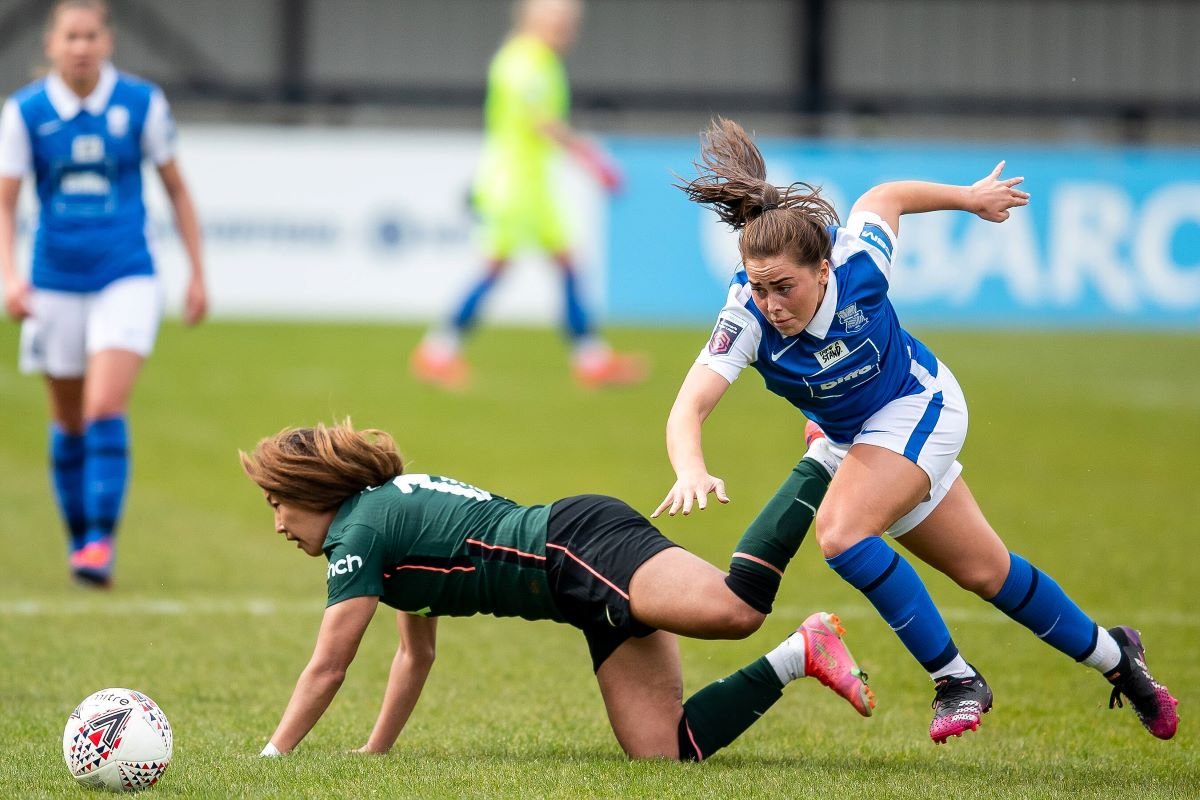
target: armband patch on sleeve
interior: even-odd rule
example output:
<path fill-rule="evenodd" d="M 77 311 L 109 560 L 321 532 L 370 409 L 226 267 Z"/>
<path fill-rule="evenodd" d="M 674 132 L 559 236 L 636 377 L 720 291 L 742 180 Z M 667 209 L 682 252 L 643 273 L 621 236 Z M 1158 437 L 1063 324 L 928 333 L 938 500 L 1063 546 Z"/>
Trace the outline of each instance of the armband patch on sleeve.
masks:
<path fill-rule="evenodd" d="M 882 227 L 874 223 L 865 223 L 862 230 L 859 235 L 861 239 L 873 245 L 882 252 L 889 261 L 892 259 L 893 250 L 891 241 L 889 237 Z"/>
<path fill-rule="evenodd" d="M 744 326 L 725 316 L 721 316 L 718 320 L 708 344 L 708 353 L 717 356 L 729 353 L 737 339 L 744 330 Z"/>

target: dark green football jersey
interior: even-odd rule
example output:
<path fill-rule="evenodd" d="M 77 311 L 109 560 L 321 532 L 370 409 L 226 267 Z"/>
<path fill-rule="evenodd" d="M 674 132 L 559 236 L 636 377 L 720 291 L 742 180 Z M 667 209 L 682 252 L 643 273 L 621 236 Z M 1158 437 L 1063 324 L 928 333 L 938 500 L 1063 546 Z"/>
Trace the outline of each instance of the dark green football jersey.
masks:
<path fill-rule="evenodd" d="M 466 616 L 478 613 L 564 621 L 551 595 L 546 569 L 546 542 L 549 505 L 525 506 L 447 477 L 409 473 L 348 499 L 338 510 L 322 547 L 328 558 L 328 606 L 358 596 L 378 596 L 388 606 L 417 615 Z"/>

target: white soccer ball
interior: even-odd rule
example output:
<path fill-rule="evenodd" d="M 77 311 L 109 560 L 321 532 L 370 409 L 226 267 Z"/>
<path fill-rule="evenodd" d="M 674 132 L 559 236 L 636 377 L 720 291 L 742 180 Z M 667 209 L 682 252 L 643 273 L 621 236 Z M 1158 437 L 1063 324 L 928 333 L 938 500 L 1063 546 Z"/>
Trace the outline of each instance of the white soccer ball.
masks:
<path fill-rule="evenodd" d="M 63 737 L 63 755 L 69 771 L 79 783 L 121 792 L 134 791 L 152 786 L 164 773 L 172 759 L 173 735 L 167 719 L 155 702 L 140 692 L 123 688 L 109 688 L 95 693 L 84 699 L 69 716 Z"/>

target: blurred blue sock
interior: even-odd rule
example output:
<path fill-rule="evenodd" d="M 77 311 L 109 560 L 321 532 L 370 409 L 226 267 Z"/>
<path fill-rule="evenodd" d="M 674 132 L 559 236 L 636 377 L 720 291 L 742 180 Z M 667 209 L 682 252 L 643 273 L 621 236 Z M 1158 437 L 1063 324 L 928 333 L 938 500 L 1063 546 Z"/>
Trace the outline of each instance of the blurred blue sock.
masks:
<path fill-rule="evenodd" d="M 452 323 L 456 331 L 461 334 L 470 330 L 476 322 L 482 302 L 497 282 L 501 272 L 489 270 L 484 276 L 480 278 L 465 297 L 459 309 L 452 319 Z"/>
<path fill-rule="evenodd" d="M 84 434 L 69 434 L 54 423 L 50 431 L 51 476 L 59 510 L 69 533 L 71 550 L 75 551 L 83 546 L 87 528 L 87 520 L 84 491 L 85 439 Z"/>
<path fill-rule="evenodd" d="M 578 284 L 578 279 L 573 269 L 568 266 L 563 266 L 562 270 L 565 299 L 565 323 L 568 334 L 573 341 L 581 339 L 591 333 L 591 326 L 589 316 L 581 300 Z"/>
<path fill-rule="evenodd" d="M 120 416 L 94 420 L 86 426 L 85 436 L 86 459 L 84 466 L 84 491 L 87 525 L 86 542 L 90 543 L 113 535 L 119 518 L 128 479 L 129 463 L 128 431 L 125 418 Z"/>

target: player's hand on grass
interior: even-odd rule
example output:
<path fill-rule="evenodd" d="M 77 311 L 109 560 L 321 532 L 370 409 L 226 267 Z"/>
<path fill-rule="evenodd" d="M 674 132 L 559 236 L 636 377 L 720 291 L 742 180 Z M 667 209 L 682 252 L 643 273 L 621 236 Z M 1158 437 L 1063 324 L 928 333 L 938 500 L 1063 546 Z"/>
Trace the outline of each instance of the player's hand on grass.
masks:
<path fill-rule="evenodd" d="M 355 749 L 349 752 L 363 754 L 380 755 L 384 755 L 388 752 L 385 750 L 372 749 L 370 745 L 368 744 Z"/>
<path fill-rule="evenodd" d="M 1008 219 L 1010 208 L 1027 205 L 1030 198 L 1029 193 L 1015 188 L 1025 180 L 1021 177 L 1002 179 L 1000 177 L 1006 162 L 1001 160 L 989 175 L 974 183 L 969 189 L 972 199 L 971 209 L 982 219 L 993 222 L 1002 222 Z"/>
<path fill-rule="evenodd" d="M 664 500 L 651 516 L 652 519 L 658 517 L 664 510 L 668 510 L 669 516 L 675 516 L 681 509 L 684 516 L 691 514 L 694 503 L 700 511 L 706 508 L 709 493 L 714 494 L 720 503 L 725 504 L 731 502 L 726 493 L 724 481 L 707 473 L 703 473 L 693 476 L 685 476 L 678 478 Z"/>

